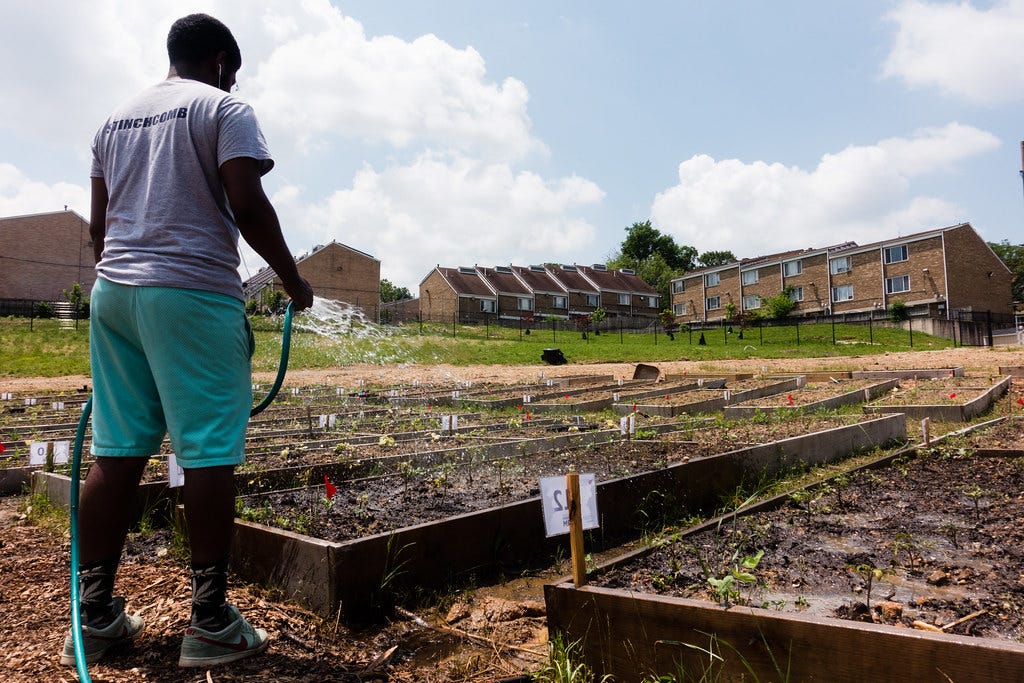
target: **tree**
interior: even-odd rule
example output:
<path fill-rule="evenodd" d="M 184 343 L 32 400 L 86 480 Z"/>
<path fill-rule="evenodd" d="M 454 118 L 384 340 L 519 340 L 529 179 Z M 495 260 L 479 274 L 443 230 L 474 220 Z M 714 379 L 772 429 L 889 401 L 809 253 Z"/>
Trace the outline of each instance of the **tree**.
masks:
<path fill-rule="evenodd" d="M 785 290 L 776 295 L 763 300 L 761 309 L 763 317 L 776 320 L 782 320 L 789 316 L 796 306 L 796 304 L 791 297 L 793 288 L 788 286 Z"/>
<path fill-rule="evenodd" d="M 638 276 L 657 290 L 663 304 L 671 301 L 671 279 L 680 273 L 694 268 L 697 250 L 687 245 L 678 245 L 671 236 L 663 234 L 651 225 L 649 221 L 638 222 L 626 228 L 627 236 L 621 245 L 619 253 L 608 259 L 607 265 L 612 268 L 627 268 L 635 270 Z"/>
<path fill-rule="evenodd" d="M 710 267 L 722 265 L 735 262 L 738 260 L 731 251 L 723 250 L 717 251 L 707 251 L 698 255 L 697 260 L 701 267 Z"/>
<path fill-rule="evenodd" d="M 1024 301 L 1024 245 L 1011 245 L 1006 239 L 999 243 L 987 243 L 1015 276 L 1011 287 L 1013 301 Z"/>
<path fill-rule="evenodd" d="M 651 225 L 650 220 L 642 222 L 637 222 L 626 228 L 627 236 L 621 245 L 620 256 L 632 259 L 634 263 L 639 264 L 650 258 L 655 254 L 659 254 L 672 270 L 692 270 L 697 252 L 693 247 L 678 245 L 670 235 L 663 234 Z"/>
<path fill-rule="evenodd" d="M 385 278 L 382 278 L 380 282 L 380 297 L 382 303 L 398 301 L 413 298 L 407 287 L 398 287 Z"/>

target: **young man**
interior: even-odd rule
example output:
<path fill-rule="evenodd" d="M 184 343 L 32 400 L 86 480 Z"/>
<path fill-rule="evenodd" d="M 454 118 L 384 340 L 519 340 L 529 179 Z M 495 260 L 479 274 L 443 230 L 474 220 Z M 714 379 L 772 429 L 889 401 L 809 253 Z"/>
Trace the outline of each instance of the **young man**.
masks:
<path fill-rule="evenodd" d="M 99 275 L 91 296 L 90 347 L 94 389 L 92 454 L 97 457 L 85 480 L 80 503 L 80 593 L 86 661 L 100 659 L 110 647 L 132 640 L 144 627 L 142 618 L 125 614 L 123 598 L 113 596 L 113 587 L 138 485 L 149 456 L 158 453 L 165 432 L 185 473 L 183 500 L 190 541 L 192 568 L 192 617 L 181 647 L 180 666 L 208 666 L 236 660 L 266 649 L 267 632 L 253 628 L 225 598 L 234 515 L 234 467 L 243 461 L 244 434 L 252 402 L 250 361 L 253 341 L 244 312 L 237 247 L 239 233 L 279 275 L 298 311 L 312 305 L 312 288 L 298 273 L 260 179 L 274 165 L 251 107 L 230 95 L 241 63 L 240 51 L 229 29 L 213 17 L 194 13 L 175 22 L 168 35 L 169 73 L 167 79 L 120 106 L 93 139 L 91 231 Z M 73 641 L 67 636 L 61 662 L 74 665 Z"/>

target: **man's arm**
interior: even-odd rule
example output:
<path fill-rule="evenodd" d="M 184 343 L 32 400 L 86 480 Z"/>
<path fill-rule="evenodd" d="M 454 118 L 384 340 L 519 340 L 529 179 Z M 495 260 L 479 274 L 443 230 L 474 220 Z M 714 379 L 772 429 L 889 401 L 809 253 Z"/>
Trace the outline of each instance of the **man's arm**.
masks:
<path fill-rule="evenodd" d="M 91 202 L 89 231 L 93 245 L 94 257 L 96 264 L 100 261 L 104 246 L 106 214 L 109 197 L 107 188 L 103 178 L 91 177 Z"/>
<path fill-rule="evenodd" d="M 281 279 L 286 291 L 293 301 L 296 310 L 302 310 L 312 306 L 313 292 L 308 282 L 300 276 L 283 236 L 276 213 L 263 189 L 257 160 L 243 156 L 227 161 L 220 168 L 220 176 L 239 230 L 245 240 L 270 266 Z"/>

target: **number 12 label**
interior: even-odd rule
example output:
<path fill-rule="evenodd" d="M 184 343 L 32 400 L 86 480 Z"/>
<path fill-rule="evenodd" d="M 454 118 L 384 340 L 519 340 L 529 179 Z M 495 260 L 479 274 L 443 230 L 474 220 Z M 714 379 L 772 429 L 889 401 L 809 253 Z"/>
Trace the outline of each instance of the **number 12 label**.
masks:
<path fill-rule="evenodd" d="M 540 486 L 546 535 L 549 537 L 569 533 L 569 510 L 565 476 L 540 478 Z M 596 481 L 594 474 L 579 474 L 583 530 L 600 527 L 597 509 Z"/>

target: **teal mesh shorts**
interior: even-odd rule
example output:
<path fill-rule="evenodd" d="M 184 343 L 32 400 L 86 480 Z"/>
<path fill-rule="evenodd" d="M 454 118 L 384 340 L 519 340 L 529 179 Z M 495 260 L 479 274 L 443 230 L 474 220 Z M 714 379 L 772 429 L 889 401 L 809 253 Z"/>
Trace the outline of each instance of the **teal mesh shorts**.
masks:
<path fill-rule="evenodd" d="M 98 277 L 90 298 L 90 352 L 94 395 L 92 455 L 101 456 L 137 457 L 158 454 L 164 435 L 168 434 L 179 464 L 186 469 L 243 463 L 245 431 L 252 403 L 251 360 L 254 342 L 241 300 L 226 295 L 190 289 L 118 285 Z"/>

